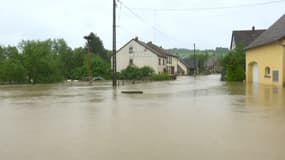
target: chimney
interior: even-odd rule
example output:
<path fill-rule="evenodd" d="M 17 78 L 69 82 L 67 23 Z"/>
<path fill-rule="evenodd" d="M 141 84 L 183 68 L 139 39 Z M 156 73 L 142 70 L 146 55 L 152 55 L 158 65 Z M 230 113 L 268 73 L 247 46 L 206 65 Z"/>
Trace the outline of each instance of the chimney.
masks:
<path fill-rule="evenodd" d="M 139 40 L 137 36 L 136 36 L 134 40 L 137 41 Z"/>
<path fill-rule="evenodd" d="M 252 31 L 255 31 L 255 26 L 253 26 L 252 29 Z"/>

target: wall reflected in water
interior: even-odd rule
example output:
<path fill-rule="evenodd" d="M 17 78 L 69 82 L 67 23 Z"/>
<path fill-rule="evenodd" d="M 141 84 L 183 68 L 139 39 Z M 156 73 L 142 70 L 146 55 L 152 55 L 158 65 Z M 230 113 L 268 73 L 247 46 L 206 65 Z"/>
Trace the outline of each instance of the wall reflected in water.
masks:
<path fill-rule="evenodd" d="M 285 89 L 281 87 L 275 86 L 270 86 L 254 84 L 249 84 L 247 85 L 246 86 L 246 104 L 249 106 L 271 107 L 285 107 Z"/>

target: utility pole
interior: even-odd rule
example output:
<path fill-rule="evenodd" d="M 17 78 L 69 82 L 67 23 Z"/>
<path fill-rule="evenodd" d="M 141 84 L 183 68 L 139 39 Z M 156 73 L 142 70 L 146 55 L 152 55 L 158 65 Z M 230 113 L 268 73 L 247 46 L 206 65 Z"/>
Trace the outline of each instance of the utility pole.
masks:
<path fill-rule="evenodd" d="M 84 36 L 84 39 L 88 40 L 87 41 L 88 55 L 88 78 L 90 83 L 92 83 L 92 74 L 91 65 L 90 58 L 91 60 L 90 46 L 90 41 L 92 37 L 90 35 L 88 36 Z"/>
<path fill-rule="evenodd" d="M 194 76 L 196 76 L 197 69 L 196 66 L 196 46 L 194 42 Z"/>
<path fill-rule="evenodd" d="M 113 86 L 114 88 L 117 87 L 117 68 L 116 63 L 117 65 L 116 58 L 116 0 L 113 0 L 113 60 L 112 58 L 113 66 Z"/>

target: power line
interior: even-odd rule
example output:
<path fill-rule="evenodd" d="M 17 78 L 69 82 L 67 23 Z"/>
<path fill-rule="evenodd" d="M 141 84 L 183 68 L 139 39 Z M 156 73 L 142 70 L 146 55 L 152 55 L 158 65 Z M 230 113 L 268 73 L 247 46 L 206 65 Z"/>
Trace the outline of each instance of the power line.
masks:
<path fill-rule="evenodd" d="M 178 44 L 183 44 L 187 45 L 187 43 L 182 42 L 176 39 L 175 37 L 171 36 L 157 28 L 156 26 L 150 24 L 141 16 L 134 11 L 129 7 L 124 4 L 121 0 L 118 0 L 118 1 L 121 5 L 122 6 L 127 9 L 130 13 L 143 23 L 148 26 L 149 26 L 155 31 L 162 35 L 163 35 L 174 42 Z"/>
<path fill-rule="evenodd" d="M 181 9 L 175 8 L 166 8 L 162 9 L 146 8 L 132 8 L 130 9 L 137 10 L 156 11 L 165 12 L 183 12 L 200 11 L 204 11 L 217 10 L 234 9 L 243 8 L 254 7 L 270 5 L 275 4 L 284 3 L 285 1 L 285 0 L 275 0 L 273 1 L 264 2 L 254 3 L 247 4 L 233 5 L 226 6 L 208 7 L 190 8 L 179 8 Z"/>
<path fill-rule="evenodd" d="M 126 33 L 127 33 L 132 36 L 136 36 L 136 34 L 135 34 L 129 30 L 125 27 L 121 25 L 117 26 L 118 29 Z"/>

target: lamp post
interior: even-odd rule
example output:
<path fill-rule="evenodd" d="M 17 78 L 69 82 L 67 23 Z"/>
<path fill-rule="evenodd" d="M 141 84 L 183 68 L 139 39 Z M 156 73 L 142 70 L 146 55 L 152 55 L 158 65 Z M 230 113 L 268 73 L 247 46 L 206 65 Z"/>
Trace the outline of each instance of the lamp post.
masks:
<path fill-rule="evenodd" d="M 90 61 L 91 57 L 90 48 L 90 40 L 92 39 L 90 35 L 88 36 L 84 36 L 84 39 L 88 40 L 87 41 L 88 55 L 88 60 L 87 58 L 88 64 L 88 77 L 90 84 L 92 80 L 91 62 Z"/>

